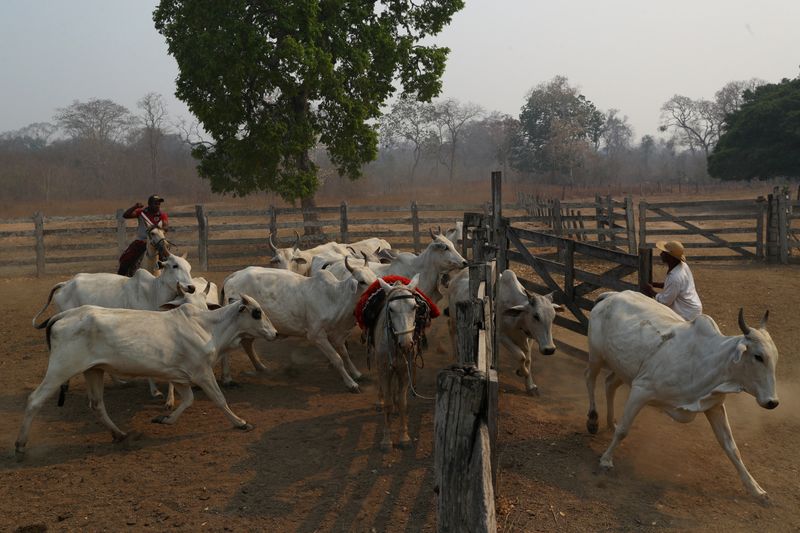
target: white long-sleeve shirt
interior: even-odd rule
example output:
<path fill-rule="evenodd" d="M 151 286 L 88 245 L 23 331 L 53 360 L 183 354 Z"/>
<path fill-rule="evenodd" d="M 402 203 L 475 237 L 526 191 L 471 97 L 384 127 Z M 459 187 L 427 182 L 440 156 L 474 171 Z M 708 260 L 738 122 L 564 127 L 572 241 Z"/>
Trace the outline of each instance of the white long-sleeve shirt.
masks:
<path fill-rule="evenodd" d="M 682 262 L 666 274 L 663 291 L 656 295 L 655 300 L 669 307 L 686 320 L 690 321 L 702 313 L 702 304 L 696 291 L 693 276 L 686 262 Z"/>

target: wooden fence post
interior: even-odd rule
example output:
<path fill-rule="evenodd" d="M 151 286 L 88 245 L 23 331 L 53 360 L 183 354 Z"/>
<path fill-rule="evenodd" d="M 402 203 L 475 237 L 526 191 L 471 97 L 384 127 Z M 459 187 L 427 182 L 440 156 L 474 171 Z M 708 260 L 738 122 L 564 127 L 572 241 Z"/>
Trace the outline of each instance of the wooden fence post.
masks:
<path fill-rule="evenodd" d="M 268 209 L 270 219 L 269 222 L 269 231 L 276 243 L 279 242 L 277 232 L 278 234 L 277 221 L 277 211 L 274 205 L 270 205 L 269 210 Z"/>
<path fill-rule="evenodd" d="M 639 238 L 638 247 L 643 248 L 647 246 L 646 221 L 646 217 L 648 206 L 647 202 L 642 199 L 641 198 L 638 206 L 639 212 Z"/>
<path fill-rule="evenodd" d="M 195 205 L 198 226 L 198 259 L 200 271 L 208 272 L 208 235 L 209 231 L 208 224 L 208 219 L 203 205 Z"/>
<path fill-rule="evenodd" d="M 603 227 L 603 211 L 600 194 L 595 194 L 595 216 L 597 232 L 596 237 L 598 243 L 605 241 L 605 235 L 602 231 Z"/>
<path fill-rule="evenodd" d="M 43 214 L 40 212 L 36 212 L 33 218 L 34 222 L 36 259 L 36 273 L 37 277 L 45 274 L 45 257 L 44 234 L 44 229 Z"/>
<path fill-rule="evenodd" d="M 420 241 L 419 218 L 418 209 L 416 201 L 412 201 L 411 206 L 411 214 L 412 232 L 414 252 L 416 253 L 420 253 L 421 246 Z"/>
<path fill-rule="evenodd" d="M 347 210 L 347 203 L 342 200 L 340 207 L 340 235 L 341 243 L 348 243 L 349 241 L 348 221 Z"/>
<path fill-rule="evenodd" d="M 633 201 L 631 196 L 627 195 L 625 198 L 625 210 L 629 253 L 632 254 L 637 250 L 636 237 L 636 233 Z"/>
<path fill-rule="evenodd" d="M 781 264 L 788 264 L 788 222 L 787 211 L 788 205 L 787 196 L 782 190 L 777 196 L 778 215 L 777 219 L 778 227 L 779 255 Z"/>
<path fill-rule="evenodd" d="M 563 234 L 563 222 L 561 208 L 561 204 L 559 199 L 555 198 L 553 202 L 553 226 L 554 234 L 560 238 Z M 560 241 L 557 249 L 559 261 L 563 261 L 563 255 L 564 251 Z"/>
<path fill-rule="evenodd" d="M 123 217 L 124 210 L 119 208 L 116 212 L 117 235 L 118 247 L 118 251 L 120 254 L 126 249 L 127 245 L 126 223 Z"/>
<path fill-rule="evenodd" d="M 615 221 L 613 200 L 611 195 L 607 195 L 605 201 L 606 205 L 606 209 L 608 233 L 609 233 L 608 238 L 609 239 L 611 248 L 616 248 L 617 240 L 616 226 Z"/>
<path fill-rule="evenodd" d="M 765 204 L 763 196 L 760 196 L 757 201 L 761 203 L 758 204 L 758 213 L 756 217 L 756 254 L 758 258 L 763 260 L 765 258 L 764 243 L 764 226 L 767 206 Z"/>
<path fill-rule="evenodd" d="M 779 208 L 778 204 L 779 200 L 775 194 L 768 194 L 768 201 L 767 222 L 766 235 L 766 254 L 767 262 L 776 264 L 779 260 L 780 252 L 779 229 L 778 231 L 779 224 L 778 217 Z"/>
<path fill-rule="evenodd" d="M 652 283 L 652 248 L 646 248 L 640 247 L 638 251 L 638 279 L 639 287 L 642 288 L 646 285 Z"/>

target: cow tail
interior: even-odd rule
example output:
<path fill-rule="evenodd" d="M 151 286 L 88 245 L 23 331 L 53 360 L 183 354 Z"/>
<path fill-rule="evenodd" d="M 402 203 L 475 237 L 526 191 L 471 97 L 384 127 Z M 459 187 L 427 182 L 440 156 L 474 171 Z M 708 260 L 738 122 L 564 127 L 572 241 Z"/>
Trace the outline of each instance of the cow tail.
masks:
<path fill-rule="evenodd" d="M 60 282 L 53 286 L 51 290 L 46 303 L 42 309 L 33 317 L 32 324 L 38 329 L 42 329 L 43 325 L 37 326 L 36 321 L 41 314 L 46 310 L 52 300 L 55 292 L 66 284 L 68 282 Z"/>

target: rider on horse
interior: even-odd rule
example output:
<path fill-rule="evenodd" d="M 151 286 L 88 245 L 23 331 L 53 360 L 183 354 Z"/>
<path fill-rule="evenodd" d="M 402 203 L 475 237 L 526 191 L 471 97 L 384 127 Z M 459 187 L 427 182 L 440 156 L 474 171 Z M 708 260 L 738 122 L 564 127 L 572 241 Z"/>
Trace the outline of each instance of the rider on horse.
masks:
<path fill-rule="evenodd" d="M 160 196 L 152 195 L 148 199 L 147 208 L 138 202 L 123 213 L 123 218 L 131 219 L 138 218 L 138 225 L 136 238 L 120 256 L 118 275 L 133 276 L 147 248 L 148 228 L 159 225 L 165 232 L 168 228 L 168 217 L 166 212 L 161 211 L 161 203 L 165 202 Z"/>

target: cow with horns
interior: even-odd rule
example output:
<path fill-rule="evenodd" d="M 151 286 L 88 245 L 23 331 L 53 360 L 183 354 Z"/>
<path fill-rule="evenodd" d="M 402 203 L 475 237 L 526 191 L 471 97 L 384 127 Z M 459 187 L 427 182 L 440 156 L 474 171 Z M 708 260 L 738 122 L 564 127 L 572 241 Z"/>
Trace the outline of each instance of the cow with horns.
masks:
<path fill-rule="evenodd" d="M 613 411 L 615 391 L 623 383 L 630 385 L 630 392 L 620 424 L 616 426 L 612 441 L 600 460 L 601 468 L 613 468 L 612 454 L 627 434 L 635 417 L 645 405 L 653 405 L 662 409 L 677 422 L 691 422 L 700 411 L 706 416 L 718 441 L 733 464 L 747 490 L 755 497 L 766 498 L 766 493 L 749 473 L 744 465 L 731 432 L 724 403 L 727 394 L 744 391 L 754 396 L 761 407 L 771 410 L 778 406 L 775 371 L 779 356 L 777 349 L 766 329 L 767 312 L 758 328 L 751 328 L 745 322 L 742 309 L 739 310 L 738 322 L 742 335 L 725 337 L 710 316 L 700 315 L 692 321 L 686 321 L 670 309 L 635 291 L 603 294 L 591 312 L 588 335 L 589 353 L 586 381 L 589 396 L 588 431 L 596 434 L 598 427 L 594 389 L 597 375 L 603 366 L 612 370 L 605 381 L 608 427 L 615 428 Z"/>

